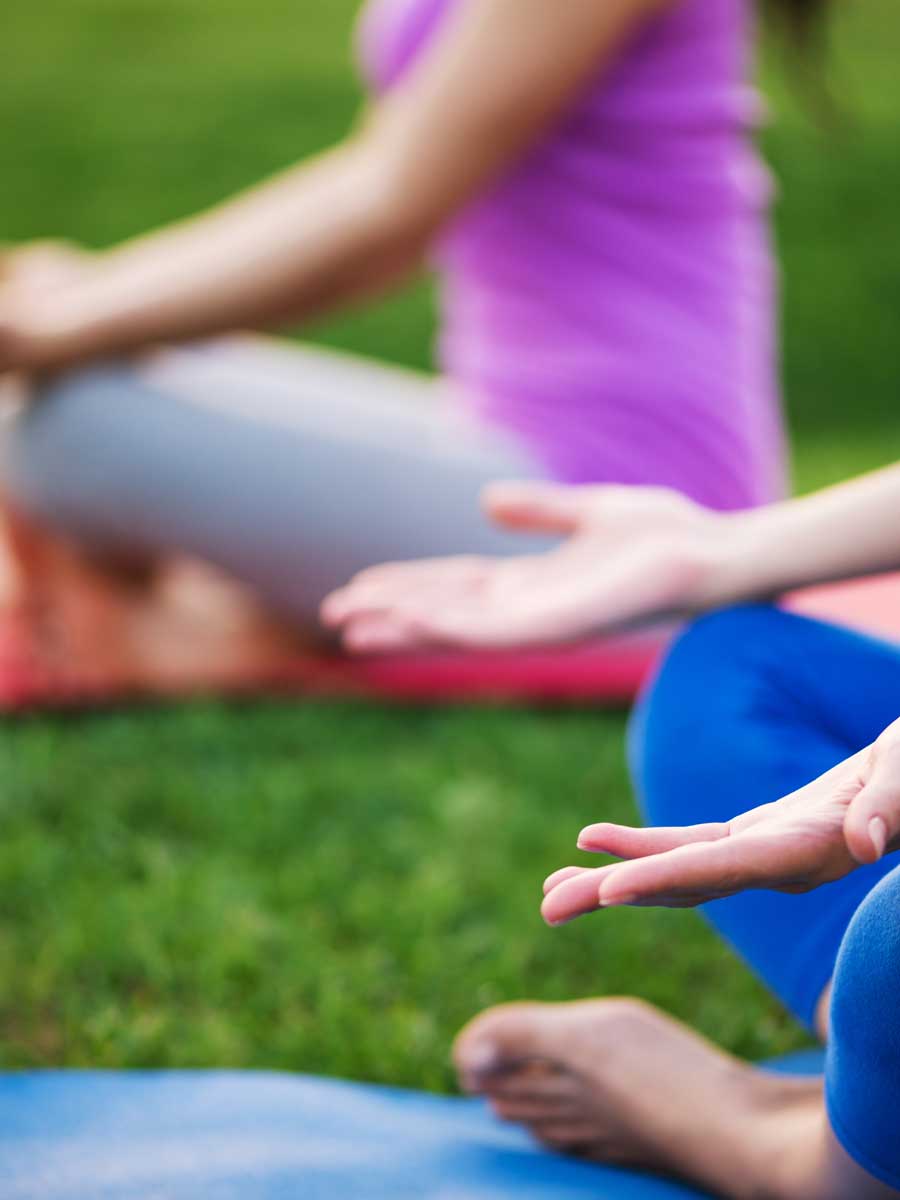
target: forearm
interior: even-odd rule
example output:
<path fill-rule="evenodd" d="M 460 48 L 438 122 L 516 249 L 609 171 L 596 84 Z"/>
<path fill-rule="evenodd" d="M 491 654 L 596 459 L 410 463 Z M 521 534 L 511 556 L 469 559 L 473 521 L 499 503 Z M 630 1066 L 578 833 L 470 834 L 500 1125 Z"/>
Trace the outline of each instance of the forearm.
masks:
<path fill-rule="evenodd" d="M 317 314 L 335 304 L 382 288 L 416 264 L 430 241 L 448 220 L 507 170 L 554 122 L 588 79 L 612 61 L 630 36 L 675 0 L 572 0 L 548 7 L 544 0 L 465 0 L 399 84 L 374 107 L 370 123 L 354 137 L 307 168 L 295 170 L 198 219 L 132 243 L 103 257 L 92 279 L 43 304 L 33 320 L 16 319 L 3 347 L 3 313 L 0 301 L 0 368 L 39 369 L 165 340 L 187 338 L 243 326 L 261 326 Z"/>
<path fill-rule="evenodd" d="M 674 0 L 569 0 L 562 6 L 547 6 L 544 0 L 465 0 L 401 82 L 374 107 L 371 122 L 353 138 L 306 168 L 296 169 L 199 218 L 138 240 L 103 256 L 88 278 L 23 314 L 20 296 L 8 303 L 15 316 L 6 318 L 0 296 L 0 369 L 40 370 L 162 341 L 190 338 L 243 326 L 261 326 L 314 315 L 338 303 L 381 289 L 419 262 L 427 245 L 448 220 L 507 170 L 551 126 L 585 82 L 613 60 L 630 37 Z"/>
<path fill-rule="evenodd" d="M 712 607 L 847 577 L 900 568 L 900 465 L 893 466 L 813 494 L 766 507 L 722 518 L 720 564 L 712 576 L 701 606 Z"/>
<path fill-rule="evenodd" d="M 42 366 L 54 366 L 170 340 L 181 340 L 242 327 L 264 327 L 315 315 L 334 305 L 382 288 L 418 263 L 422 247 L 414 236 L 405 237 L 399 221 L 390 213 L 376 159 L 364 141 L 352 141 L 306 166 L 296 168 L 198 217 L 145 236 L 100 255 L 88 276 L 42 304 L 38 337 L 44 337 L 47 348 Z"/>

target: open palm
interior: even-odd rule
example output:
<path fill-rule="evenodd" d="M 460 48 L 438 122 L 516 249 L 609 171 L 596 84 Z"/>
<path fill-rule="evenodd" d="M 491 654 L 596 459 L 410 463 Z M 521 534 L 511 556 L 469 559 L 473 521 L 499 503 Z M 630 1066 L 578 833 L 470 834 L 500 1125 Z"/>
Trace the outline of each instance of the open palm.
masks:
<path fill-rule="evenodd" d="M 506 483 L 488 488 L 484 505 L 493 521 L 517 531 L 565 536 L 559 547 L 546 553 L 509 558 L 463 557 L 390 564 L 365 571 L 325 600 L 321 615 L 326 625 L 339 630 L 349 650 L 372 652 L 439 646 L 467 648 L 508 648 L 570 641 L 649 616 L 690 609 L 700 585 L 711 545 L 718 539 L 720 518 L 669 489 L 614 486 L 568 487 L 554 484 Z"/>
<path fill-rule="evenodd" d="M 586 828 L 577 840 L 580 849 L 611 854 L 625 861 L 596 869 L 569 866 L 548 877 L 542 911 L 549 924 L 560 924 L 597 909 L 622 905 L 692 906 L 750 889 L 761 888 L 800 893 L 838 879 L 864 863 L 875 861 L 887 851 L 900 849 L 900 721 L 888 729 L 877 742 L 789 796 L 749 811 L 729 822 L 684 827 L 639 829 L 603 823 Z"/>

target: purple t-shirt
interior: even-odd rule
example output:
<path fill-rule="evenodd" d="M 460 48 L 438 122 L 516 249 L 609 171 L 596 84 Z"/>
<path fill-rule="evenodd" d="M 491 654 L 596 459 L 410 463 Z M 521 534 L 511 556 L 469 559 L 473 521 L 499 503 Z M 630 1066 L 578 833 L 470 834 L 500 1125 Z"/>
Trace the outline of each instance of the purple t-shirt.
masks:
<path fill-rule="evenodd" d="M 777 298 L 766 223 L 771 182 L 752 145 L 760 104 L 747 79 L 750 0 L 683 0 L 635 37 L 616 64 L 585 87 L 554 127 L 501 181 L 457 217 L 436 248 L 435 258 L 443 276 L 440 363 L 479 417 L 518 435 L 557 478 L 573 482 L 610 481 L 671 485 L 719 508 L 739 507 L 771 500 L 784 492 L 784 462 L 773 331 Z M 362 59 L 376 89 L 394 88 L 459 0 L 369 0 L 358 29 Z"/>

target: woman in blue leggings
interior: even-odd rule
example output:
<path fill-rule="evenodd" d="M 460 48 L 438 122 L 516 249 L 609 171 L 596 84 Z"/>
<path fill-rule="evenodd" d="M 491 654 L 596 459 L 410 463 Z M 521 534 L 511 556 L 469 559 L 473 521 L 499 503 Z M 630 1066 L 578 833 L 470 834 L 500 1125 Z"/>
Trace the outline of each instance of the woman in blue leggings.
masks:
<path fill-rule="evenodd" d="M 561 549 L 516 561 L 466 560 L 388 567 L 362 576 L 328 602 L 326 614 L 353 646 L 522 644 L 563 639 L 663 612 L 716 610 L 695 620 L 676 640 L 634 715 L 630 736 L 631 765 L 649 824 L 644 830 L 602 824 L 583 829 L 577 845 L 621 860 L 599 869 L 564 867 L 546 881 L 543 914 L 554 926 L 597 909 L 628 905 L 703 906 L 706 916 L 791 1010 L 828 1043 L 824 1080 L 783 1077 L 739 1062 L 658 1011 L 629 999 L 504 1006 L 479 1015 L 460 1035 L 455 1052 L 463 1086 L 487 1095 L 500 1116 L 526 1124 L 547 1144 L 607 1161 L 624 1161 L 675 1174 L 734 1200 L 860 1200 L 900 1195 L 900 824 L 900 648 L 757 602 L 792 587 L 900 566 L 900 470 L 898 466 L 824 492 L 754 512 L 719 516 L 658 490 L 503 485 L 488 496 L 493 514 L 511 527 L 570 533 Z"/>

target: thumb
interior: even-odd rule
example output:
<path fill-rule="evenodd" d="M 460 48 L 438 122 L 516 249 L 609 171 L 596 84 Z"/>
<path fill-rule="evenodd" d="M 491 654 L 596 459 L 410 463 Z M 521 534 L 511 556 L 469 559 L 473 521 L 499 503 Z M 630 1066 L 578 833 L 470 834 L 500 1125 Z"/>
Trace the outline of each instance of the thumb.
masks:
<path fill-rule="evenodd" d="M 499 482 L 488 486 L 483 492 L 482 501 L 486 512 L 497 523 L 515 530 L 565 534 L 577 531 L 585 513 L 581 487 L 531 482 Z"/>
<path fill-rule="evenodd" d="M 851 854 L 861 864 L 873 863 L 881 859 L 887 851 L 900 846 L 900 773 L 896 757 L 892 768 L 881 761 L 876 765 L 870 778 L 850 804 L 844 820 L 844 836 Z"/>

